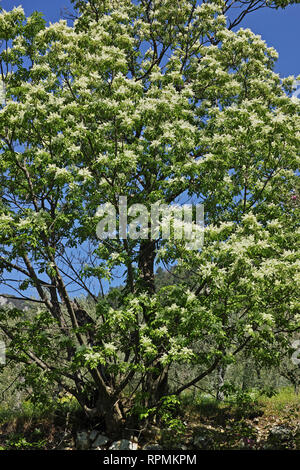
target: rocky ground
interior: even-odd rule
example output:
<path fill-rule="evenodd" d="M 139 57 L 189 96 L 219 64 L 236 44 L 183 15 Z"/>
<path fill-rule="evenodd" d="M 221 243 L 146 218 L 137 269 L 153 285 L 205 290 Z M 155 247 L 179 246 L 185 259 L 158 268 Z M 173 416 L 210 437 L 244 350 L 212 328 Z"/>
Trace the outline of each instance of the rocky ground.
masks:
<path fill-rule="evenodd" d="M 0 443 L 1 449 L 36 449 L 49 450 L 53 449 L 74 450 L 140 450 L 166 450 L 170 449 L 191 450 L 247 449 L 258 450 L 300 450 L 300 401 L 283 405 L 279 409 L 270 406 L 249 408 L 245 410 L 235 409 L 229 406 L 201 408 L 187 406 L 180 415 L 185 427 L 179 431 L 152 425 L 136 430 L 126 429 L 119 439 L 109 437 L 97 422 L 92 426 L 72 419 L 69 414 L 57 421 L 44 418 L 16 419 L 0 424 Z"/>

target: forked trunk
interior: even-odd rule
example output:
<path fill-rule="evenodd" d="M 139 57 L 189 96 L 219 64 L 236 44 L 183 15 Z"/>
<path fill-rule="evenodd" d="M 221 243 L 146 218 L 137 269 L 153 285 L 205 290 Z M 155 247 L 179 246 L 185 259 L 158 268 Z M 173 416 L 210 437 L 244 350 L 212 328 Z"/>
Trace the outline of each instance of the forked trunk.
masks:
<path fill-rule="evenodd" d="M 168 395 L 168 368 L 161 365 L 163 364 L 157 363 L 155 367 L 156 371 L 149 373 L 144 383 L 145 401 L 144 403 L 147 408 L 151 408 L 159 404 L 162 397 Z"/>

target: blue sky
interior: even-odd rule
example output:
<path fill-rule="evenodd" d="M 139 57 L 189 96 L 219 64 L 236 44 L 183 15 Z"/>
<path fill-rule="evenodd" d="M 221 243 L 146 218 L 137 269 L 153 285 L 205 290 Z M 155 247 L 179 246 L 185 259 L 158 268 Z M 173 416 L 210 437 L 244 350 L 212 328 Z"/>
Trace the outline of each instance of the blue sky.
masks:
<path fill-rule="evenodd" d="M 296 76 L 300 74 L 300 46 L 299 35 L 300 13 L 300 4 L 288 6 L 285 10 L 279 9 L 280 10 L 267 9 L 259 10 L 247 16 L 241 25 L 243 28 L 248 27 L 257 34 L 260 34 L 269 46 L 273 46 L 279 54 L 279 59 L 275 70 L 282 76 L 294 75 Z M 43 12 L 46 20 L 53 22 L 57 21 L 60 17 L 62 7 L 70 7 L 70 0 L 52 0 L 48 1 L 32 0 L 0 0 L 0 4 L 4 9 L 9 10 L 15 6 L 22 5 L 27 15 L 36 10 Z"/>

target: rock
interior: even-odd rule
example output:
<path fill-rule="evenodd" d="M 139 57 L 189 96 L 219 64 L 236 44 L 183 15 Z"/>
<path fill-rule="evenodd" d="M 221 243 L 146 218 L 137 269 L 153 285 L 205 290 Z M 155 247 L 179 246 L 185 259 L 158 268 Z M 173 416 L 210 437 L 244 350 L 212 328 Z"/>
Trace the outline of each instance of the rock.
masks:
<path fill-rule="evenodd" d="M 295 436 L 293 431 L 291 428 L 281 425 L 277 425 L 270 429 L 266 443 L 265 448 L 268 449 L 286 449 L 290 447 L 293 442 Z"/>
<path fill-rule="evenodd" d="M 98 435 L 97 435 L 95 440 L 94 440 L 92 444 L 92 448 L 100 448 L 104 446 L 108 443 L 109 439 L 105 436 L 100 434 Z"/>
<path fill-rule="evenodd" d="M 158 450 L 163 450 L 162 446 L 158 444 L 152 443 L 154 444 L 146 444 L 143 448 L 143 450 L 155 450 L 160 451 Z"/>
<path fill-rule="evenodd" d="M 88 450 L 90 446 L 89 434 L 85 431 L 79 431 L 81 432 L 77 432 L 76 441 L 76 448 L 79 450 Z"/>
<path fill-rule="evenodd" d="M 279 426 L 274 426 L 269 432 L 269 436 L 267 437 L 271 440 L 274 440 L 282 442 L 285 442 L 290 440 L 293 439 L 293 433 L 292 429 L 281 425 L 277 425 Z"/>
<path fill-rule="evenodd" d="M 126 439 L 121 439 L 121 440 L 113 442 L 111 446 L 110 445 L 109 450 L 137 450 L 138 446 L 138 444 L 134 442 L 130 441 Z"/>

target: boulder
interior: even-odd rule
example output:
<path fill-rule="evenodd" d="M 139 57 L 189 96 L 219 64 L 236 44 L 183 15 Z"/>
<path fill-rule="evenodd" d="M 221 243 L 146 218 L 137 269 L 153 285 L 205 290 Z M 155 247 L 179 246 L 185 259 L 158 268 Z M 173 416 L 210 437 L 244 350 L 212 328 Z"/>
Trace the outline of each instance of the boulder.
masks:
<path fill-rule="evenodd" d="M 90 446 L 90 444 L 89 435 L 87 431 L 79 431 L 78 433 L 77 431 L 76 442 L 76 448 L 79 450 L 88 450 Z"/>
<path fill-rule="evenodd" d="M 193 446 L 197 449 L 203 450 L 204 449 L 209 449 L 213 447 L 213 442 L 211 438 L 209 436 L 205 435 L 196 435 L 193 440 Z"/>
<path fill-rule="evenodd" d="M 99 433 L 97 430 L 92 430 L 90 433 L 89 437 L 92 442 L 95 440 Z"/>
<path fill-rule="evenodd" d="M 290 440 L 293 439 L 293 431 L 291 428 L 283 426 L 284 425 L 277 425 L 270 429 L 268 439 L 275 440 L 282 442 L 285 442 Z"/>
<path fill-rule="evenodd" d="M 95 439 L 93 440 L 92 444 L 92 448 L 101 448 L 107 444 L 109 440 L 106 436 L 99 434 L 97 434 Z"/>
<path fill-rule="evenodd" d="M 266 449 L 286 449 L 290 448 L 294 440 L 294 433 L 292 429 L 286 426 L 282 425 L 277 425 L 270 429 L 267 440 L 266 445 Z"/>

